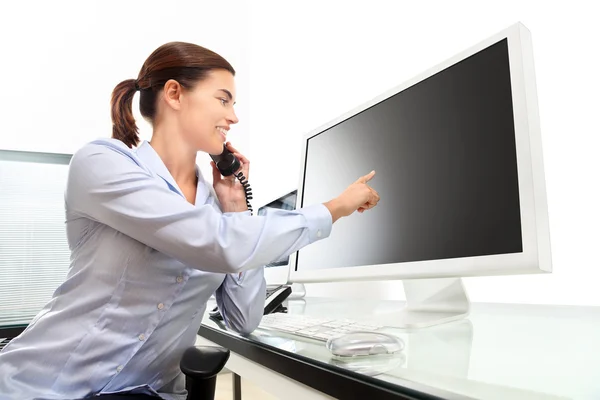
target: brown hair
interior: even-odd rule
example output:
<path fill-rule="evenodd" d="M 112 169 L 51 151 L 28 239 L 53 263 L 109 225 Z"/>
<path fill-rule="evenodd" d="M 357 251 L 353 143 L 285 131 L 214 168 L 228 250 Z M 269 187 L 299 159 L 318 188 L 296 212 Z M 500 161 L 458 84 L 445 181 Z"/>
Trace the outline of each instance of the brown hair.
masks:
<path fill-rule="evenodd" d="M 153 123 L 156 112 L 156 105 L 157 95 L 163 88 L 166 82 L 171 79 L 176 80 L 184 89 L 191 89 L 197 83 L 206 77 L 211 70 L 218 69 L 224 69 L 235 75 L 235 70 L 224 58 L 212 51 L 194 44 L 182 42 L 171 42 L 158 47 L 145 61 L 136 79 L 128 79 L 118 84 L 112 92 L 111 103 L 111 115 L 113 126 L 112 137 L 121 141 L 131 148 L 139 143 L 138 131 L 132 111 L 132 101 L 136 91 L 140 89 L 140 100 L 139 104 L 141 115 Z"/>

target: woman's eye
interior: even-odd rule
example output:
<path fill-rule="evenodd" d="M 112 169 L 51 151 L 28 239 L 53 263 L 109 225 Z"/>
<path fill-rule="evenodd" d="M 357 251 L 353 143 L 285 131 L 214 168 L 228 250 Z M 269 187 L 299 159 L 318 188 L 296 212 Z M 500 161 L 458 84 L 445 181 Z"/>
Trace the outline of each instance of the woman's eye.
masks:
<path fill-rule="evenodd" d="M 223 106 L 225 106 L 228 102 L 226 99 L 222 98 L 220 98 L 220 100 Z"/>

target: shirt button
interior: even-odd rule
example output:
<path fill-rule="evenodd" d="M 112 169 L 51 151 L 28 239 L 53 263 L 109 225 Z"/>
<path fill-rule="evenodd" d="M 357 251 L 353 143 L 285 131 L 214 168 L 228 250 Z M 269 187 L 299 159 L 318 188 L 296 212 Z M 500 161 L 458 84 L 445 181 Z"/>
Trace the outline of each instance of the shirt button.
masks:
<path fill-rule="evenodd" d="M 120 371 L 124 368 L 123 367 L 122 365 L 119 365 L 116 370 L 118 372 L 122 372 Z"/>
<path fill-rule="evenodd" d="M 177 282 L 179 283 L 183 282 L 183 278 L 182 276 L 178 276 L 176 279 Z"/>
<path fill-rule="evenodd" d="M 140 341 L 141 341 L 145 340 L 145 336 L 144 334 L 140 334 L 138 337 Z"/>
<path fill-rule="evenodd" d="M 158 309 L 161 310 L 164 308 L 164 304 L 163 303 L 159 303 L 157 306 Z"/>
<path fill-rule="evenodd" d="M 322 237 L 322 233 L 321 230 L 318 230 L 316 235 L 318 236 L 316 237 L 320 237 L 318 238 Z"/>

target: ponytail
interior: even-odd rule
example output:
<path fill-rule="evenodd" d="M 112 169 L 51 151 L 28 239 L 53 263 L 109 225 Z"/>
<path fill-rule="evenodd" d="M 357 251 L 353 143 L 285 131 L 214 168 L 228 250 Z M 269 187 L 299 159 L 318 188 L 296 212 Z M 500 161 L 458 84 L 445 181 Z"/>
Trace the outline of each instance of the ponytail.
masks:
<path fill-rule="evenodd" d="M 121 141 L 131 148 L 139 143 L 139 133 L 133 116 L 132 107 L 133 98 L 136 92 L 139 88 L 136 80 L 130 79 L 118 84 L 113 91 L 111 101 L 111 115 L 113 127 L 112 137 Z"/>
<path fill-rule="evenodd" d="M 200 81 L 206 78 L 208 72 L 212 70 L 225 69 L 235 76 L 235 70 L 223 57 L 208 49 L 191 43 L 181 42 L 169 42 L 156 49 L 144 63 L 138 74 L 138 80 L 131 79 L 121 82 L 114 88 L 111 99 L 111 115 L 113 127 L 112 137 L 121 141 L 130 148 L 137 146 L 140 140 L 138 130 L 133 116 L 132 107 L 133 98 L 136 92 L 140 89 L 139 109 L 143 118 L 153 124 L 157 113 L 157 99 L 166 82 L 171 79 L 175 80 L 184 88 L 192 88 Z"/>

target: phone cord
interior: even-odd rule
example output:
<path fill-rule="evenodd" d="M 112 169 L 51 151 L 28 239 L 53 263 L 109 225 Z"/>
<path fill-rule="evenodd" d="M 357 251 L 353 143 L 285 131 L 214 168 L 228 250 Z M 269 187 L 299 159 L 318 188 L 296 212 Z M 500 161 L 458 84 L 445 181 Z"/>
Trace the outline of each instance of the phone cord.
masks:
<path fill-rule="evenodd" d="M 247 207 L 251 214 L 252 216 L 253 210 L 253 209 L 250 203 L 250 199 L 252 199 L 252 190 L 246 178 L 241 171 L 239 173 L 235 175 L 236 177 L 240 182 L 243 186 L 245 192 L 244 194 L 246 199 Z"/>

